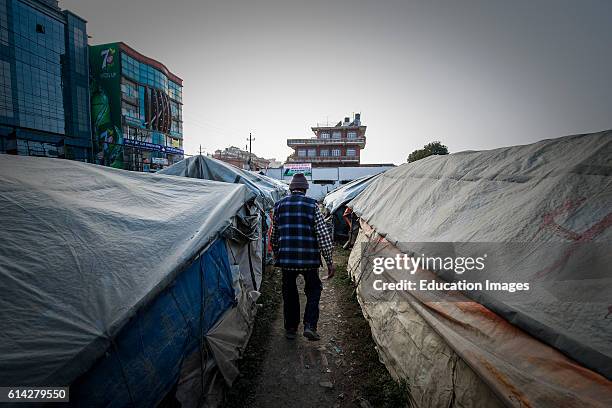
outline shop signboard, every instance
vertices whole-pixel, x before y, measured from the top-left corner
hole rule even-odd
[[[124,139],[123,143],[125,146],[136,147],[140,149],[178,155],[183,155],[184,153],[183,149],[177,148],[170,146],[163,146],[159,144],[148,142],[131,139]]]
[[[283,176],[290,177],[298,173],[304,174],[307,178],[312,176],[312,163],[288,163],[283,166]]]

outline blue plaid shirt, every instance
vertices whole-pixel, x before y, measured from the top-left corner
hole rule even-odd
[[[316,201],[299,192],[294,192],[289,196],[284,198],[275,204],[271,241],[274,253],[276,266],[288,269],[307,269],[318,268],[321,264],[320,258],[322,254],[328,266],[332,263],[333,242],[330,230],[324,220]]]

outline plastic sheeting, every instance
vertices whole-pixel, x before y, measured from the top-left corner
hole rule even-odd
[[[612,379],[612,327],[604,320],[609,304],[608,294],[612,292],[612,273],[604,267],[602,276],[601,266],[612,262],[609,251],[602,251],[602,244],[612,242],[612,172],[612,131],[591,134],[570,136],[525,145],[478,152],[465,152],[444,156],[432,156],[388,171],[378,178],[349,204],[362,219],[406,253],[421,251],[418,243],[435,242],[528,243],[531,256],[507,261],[493,273],[507,281],[533,281],[544,280],[557,285],[557,292],[532,291],[519,301],[508,301],[501,295],[492,294],[477,300],[528,332],[562,351],[586,366]],[[560,259],[552,259],[548,250],[551,244],[580,243],[590,256],[582,256],[584,262],[578,267],[564,261],[576,255],[569,251],[554,255]],[[584,264],[587,260],[592,266],[591,274],[599,264],[599,274],[587,275]],[[559,294],[559,285],[571,286],[570,295]],[[549,266],[553,268],[540,280],[542,269]]]
[[[380,275],[372,274],[372,259],[380,257],[393,258],[402,252],[362,222],[358,238],[349,258],[348,270],[357,285],[357,297],[368,320],[382,360],[394,377],[406,381],[413,407],[512,407],[608,407],[612,405],[612,383],[594,372],[584,368],[557,351],[512,325],[480,304],[469,299],[458,292],[433,291],[429,292],[409,291],[378,292],[371,289],[375,280],[381,278],[388,282],[398,282],[400,277],[417,281],[421,279],[435,279],[435,274],[421,269],[414,275],[397,274],[397,271],[387,270]]]
[[[374,180],[382,173],[374,175],[369,175],[352,181],[334,190],[326,195],[324,199],[323,204],[330,214],[334,214],[339,209],[345,205],[360,193]]]
[[[120,334],[129,331],[128,322],[164,302],[178,303],[172,296],[160,296],[182,273],[200,262],[203,251],[216,245],[214,252],[206,251],[210,264],[220,265],[210,279],[226,279],[229,297],[219,303],[207,303],[204,313],[217,313],[206,320],[211,326],[234,300],[228,256],[223,241],[218,240],[219,233],[231,225],[235,216],[255,195],[243,185],[129,172],[65,160],[0,155],[0,216],[2,220],[0,258],[0,385],[67,385],[88,372],[109,349],[131,353],[146,352],[138,347],[144,327],[133,329],[141,335],[123,337],[125,348],[115,342]],[[164,325],[164,319],[156,320],[147,315],[154,336],[156,325]],[[179,299],[177,311],[181,314],[190,308]],[[116,379],[126,375],[125,371],[113,373]],[[158,393],[165,390],[158,388],[145,390]],[[162,306],[161,313],[167,313],[169,309]],[[185,291],[194,289],[188,284]]]
[[[372,327],[380,326],[379,345],[385,330],[392,330],[392,325],[417,313],[473,370],[508,406],[609,406],[612,402],[611,372],[612,362],[612,328],[609,323],[609,294],[612,290],[609,247],[612,235],[612,130],[593,134],[569,136],[531,144],[478,152],[463,152],[446,156],[432,156],[388,171],[374,181],[348,205],[362,218],[362,227],[374,229],[378,240],[388,242],[398,253],[417,254],[430,243],[451,243],[457,255],[466,242],[504,249],[510,243],[530,249],[524,258],[510,259],[491,272],[493,280],[532,282],[536,289],[514,302],[501,293],[482,296],[472,293],[459,299],[449,292],[437,294],[435,298],[421,298],[399,291],[398,308],[386,299],[385,305],[396,310],[372,312]],[[415,364],[417,360],[397,361],[403,341],[415,334],[404,331],[382,347],[381,354],[393,356],[387,363],[394,366]],[[459,280],[435,270],[430,279]],[[431,357],[428,341],[428,337],[421,337],[422,350]],[[377,300],[362,292],[362,305]],[[360,258],[361,245],[356,244],[351,257]],[[352,268],[361,268],[366,261],[361,257]],[[365,285],[369,278],[363,276],[359,285]],[[477,407],[477,400],[468,404]]]
[[[188,158],[159,172],[159,174],[174,175],[188,177],[243,184],[257,195],[256,203],[262,211],[262,222],[259,226],[259,237],[252,239],[258,241],[251,244],[251,254],[259,258],[257,265],[253,260],[247,266],[254,275],[250,285],[250,289],[258,289],[264,263],[262,257],[265,261],[272,262],[272,251],[266,251],[267,243],[267,231],[271,224],[270,214],[276,202],[289,193],[288,186],[267,176],[243,170],[222,161],[202,155]],[[262,256],[265,251],[268,257]]]
[[[227,373],[235,358],[227,353],[215,353],[209,358],[206,336],[227,316],[228,311],[232,311],[237,300],[232,270],[223,239],[218,239],[184,271],[180,273],[175,281],[133,317],[111,341],[111,346],[91,369],[70,385],[72,405],[89,407],[106,406],[154,406],[178,383],[186,356],[193,355],[198,379],[203,379],[207,385],[213,381],[217,367],[221,374]],[[208,400],[206,388],[200,387],[184,394],[183,401]],[[249,336],[244,335],[227,347],[236,351]]]
[[[378,256],[393,256],[394,252],[390,245],[380,244],[380,238],[366,224],[360,230],[355,245],[356,249],[351,252],[347,269],[354,281],[359,283],[356,291],[358,300],[371,329],[381,359],[395,380],[405,380],[409,388],[410,407],[436,408],[475,407],[491,408],[504,406],[487,385],[427,322],[410,303],[408,295],[399,293],[384,299],[376,298],[371,291],[364,290],[376,277],[370,274],[362,275],[370,266],[365,247]]]
[[[263,210],[269,211],[274,208],[274,203],[283,197],[288,194],[288,186],[282,183],[265,176],[243,170],[222,161],[205,156],[200,155],[185,159],[177,163],[158,172],[159,174],[174,175],[196,178],[220,181],[231,183],[240,183],[245,185],[258,196],[257,201]]]

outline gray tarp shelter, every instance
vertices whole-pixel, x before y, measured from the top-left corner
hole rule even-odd
[[[243,170],[224,162],[207,156],[198,155],[183,160],[158,172],[158,174],[162,174],[173,175],[227,182],[228,183],[239,183],[245,185],[258,196],[257,201],[263,210],[268,211],[272,209],[275,202],[288,194],[288,187],[284,184],[268,177],[251,172]]]
[[[358,195],[362,191],[377,177],[382,173],[374,175],[370,175],[359,178],[335,189],[327,194],[324,199],[323,204],[330,214],[333,214],[344,206]]]
[[[343,239],[349,235],[350,228],[343,217],[346,208],[346,204],[354,198],[370,184],[374,179],[380,175],[380,173],[375,175],[368,175],[357,179],[335,189],[326,195],[323,201],[323,205],[328,215],[332,222],[334,239]]]
[[[375,180],[349,204],[361,219],[362,229],[351,255],[349,269],[359,284],[359,296],[386,364],[398,377],[408,378],[417,406],[447,406],[451,402],[465,406],[481,406],[483,402],[513,406],[610,406],[612,402],[612,324],[610,304],[612,289],[612,131],[546,140],[527,145],[430,157],[389,170]],[[404,254],[418,256],[432,248],[442,248],[458,257],[471,247],[489,254],[485,279],[498,282],[530,282],[529,292],[395,292],[392,299],[369,290],[377,277],[371,273],[371,262],[374,257]],[[389,280],[414,279],[424,276],[440,281],[452,282],[471,278],[472,274],[447,273],[438,267],[413,274],[385,271],[381,276]]]
[[[252,272],[252,282],[251,289],[258,289],[266,260],[271,263],[272,255],[268,243],[267,235],[271,222],[270,214],[276,202],[289,193],[288,186],[278,181],[263,175],[243,170],[227,163],[207,156],[198,155],[183,160],[157,173],[160,174],[172,175],[242,184],[251,190],[256,196],[256,203],[261,211],[261,223],[259,227],[258,236],[254,239],[250,248],[255,256],[254,261],[249,264],[249,268]],[[263,252],[268,256],[262,256]]]
[[[234,361],[247,341],[254,316],[256,294],[247,289],[249,274],[245,267],[245,255],[249,242],[240,241],[240,235],[249,235],[247,222],[255,194],[244,185],[177,177],[131,172],[66,160],[0,155],[0,294],[0,386],[70,385],[71,401],[89,406],[155,405],[178,383],[176,395],[185,406],[195,406],[205,398],[216,366],[229,384],[236,376]]]

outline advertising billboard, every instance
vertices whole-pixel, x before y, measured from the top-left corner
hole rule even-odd
[[[288,176],[286,177],[290,177],[295,174],[300,173],[304,174],[307,178],[312,176],[312,163],[290,163],[283,166],[283,177]]]
[[[90,47],[90,59],[91,81],[90,86],[94,158],[96,163],[116,168],[123,168],[123,137],[121,129],[121,93],[120,57],[118,44],[109,44]]]

